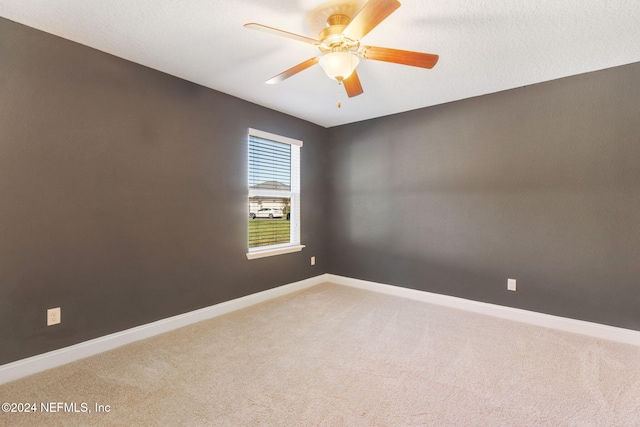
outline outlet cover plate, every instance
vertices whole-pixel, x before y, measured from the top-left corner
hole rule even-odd
[[[54,325],[61,323],[61,309],[62,308],[58,307],[56,308],[48,309],[47,312],[47,326],[51,326]]]

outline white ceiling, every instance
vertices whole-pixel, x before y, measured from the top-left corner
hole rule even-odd
[[[328,127],[368,119],[606,68],[640,61],[640,0],[401,0],[402,6],[362,40],[369,45],[440,54],[440,62],[431,70],[366,60],[361,61],[358,72],[365,93],[351,99],[317,65],[276,85],[263,84],[265,80],[317,54],[317,47],[292,40],[242,28],[244,23],[255,22],[316,38],[307,23],[309,12],[324,2],[314,0],[0,0],[0,15],[7,18],[196,83]]]

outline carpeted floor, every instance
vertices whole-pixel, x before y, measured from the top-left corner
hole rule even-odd
[[[1,402],[37,403],[38,413],[0,413],[0,426],[62,425],[273,426],[632,426],[640,426],[640,348],[581,336],[327,283],[287,296],[130,345],[33,376],[0,386]],[[79,412],[41,412],[41,402],[76,403]],[[110,412],[95,412],[95,404],[109,405]]]

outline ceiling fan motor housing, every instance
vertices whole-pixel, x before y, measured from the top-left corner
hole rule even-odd
[[[338,52],[357,51],[359,45],[359,41],[350,39],[342,34],[345,29],[352,20],[346,15],[336,14],[338,15],[331,15],[327,20],[327,27],[320,32],[318,37],[321,41],[319,48],[323,53]]]

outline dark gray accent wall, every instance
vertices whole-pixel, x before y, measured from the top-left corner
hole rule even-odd
[[[624,66],[415,111],[330,129],[329,149],[330,273],[640,330],[640,63]],[[507,278],[517,279],[518,291],[507,291]]]
[[[0,18],[0,364],[6,363],[326,272],[325,217],[316,207],[326,205],[326,129]],[[302,242],[306,247],[303,252],[247,261],[247,129],[251,127],[305,141],[301,152]],[[61,306],[62,324],[46,328],[46,309]],[[317,266],[310,266],[309,256],[317,256]]]

